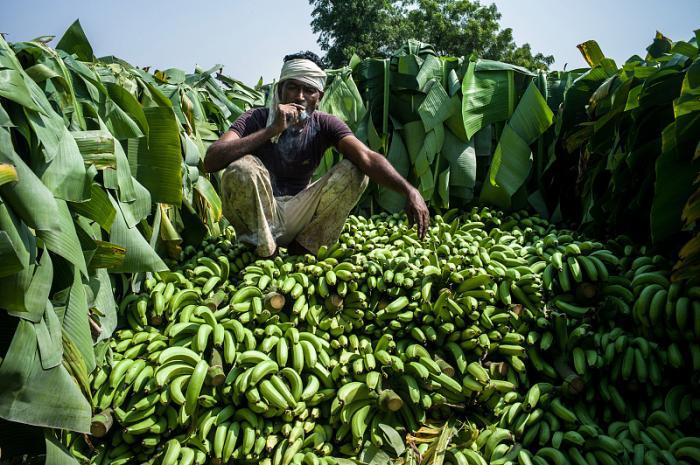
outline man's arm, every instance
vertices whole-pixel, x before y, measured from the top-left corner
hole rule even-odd
[[[258,148],[273,137],[283,132],[289,125],[297,123],[300,114],[304,107],[296,104],[282,104],[278,106],[276,117],[272,125],[259,130],[242,138],[233,131],[229,130],[217,141],[210,145],[204,158],[204,168],[206,172],[214,172],[226,168],[229,164],[245,155],[253,153]]]
[[[242,138],[238,134],[233,131],[229,130],[217,141],[211,144],[207,150],[204,161],[204,168],[206,172],[214,172],[226,168],[229,164],[247,154],[250,154],[275,135],[274,128],[271,126],[259,130],[254,133]]]
[[[341,139],[338,144],[338,150],[373,181],[391,189],[405,196],[408,202],[406,209],[410,222],[417,224],[419,237],[424,237],[429,225],[429,211],[420,193],[399,173],[384,156],[373,151],[352,134]]]

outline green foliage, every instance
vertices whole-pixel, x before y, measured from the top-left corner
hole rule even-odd
[[[188,74],[175,68],[150,74],[114,57],[97,60],[78,20],[72,24],[54,50],[39,40],[10,44],[0,37],[0,328],[0,419],[21,423],[88,433],[92,412],[87,384],[89,375],[104,357],[103,341],[110,338],[118,322],[116,302],[129,287],[139,287],[145,273],[168,269],[159,252],[176,257],[183,239],[178,233],[187,227],[186,238],[198,241],[197,230],[217,234],[221,215],[221,200],[213,185],[216,181],[198,170],[207,146],[246,109],[262,102],[262,94],[230,78],[217,79],[211,74],[221,66]],[[66,463],[57,447],[53,447],[47,430],[47,463]]]
[[[401,46],[407,37],[412,37],[420,41],[432,44],[438,55],[453,56],[468,56],[473,54],[483,58],[505,61],[532,69],[545,69],[555,61],[551,55],[546,56],[540,53],[533,54],[529,44],[516,45],[510,28],[501,29],[499,23],[501,16],[495,4],[486,6],[472,0],[414,0],[408,1],[386,0],[364,0],[353,2],[335,2],[328,0],[309,0],[313,8],[313,19],[311,23],[314,32],[319,34],[319,44],[326,53],[326,58],[331,66],[338,67],[347,63],[353,54],[370,57],[386,57]]]
[[[688,242],[680,255],[684,262],[677,265],[678,277],[689,277],[697,273],[700,254],[695,241],[687,242],[698,233],[698,225],[689,215],[683,216],[683,209],[692,203],[692,194],[698,190],[698,135],[700,131],[699,78],[700,62],[697,39],[674,42],[658,32],[645,57],[633,56],[619,68],[612,60],[606,57],[593,40],[578,46],[591,67],[567,84],[550,153],[554,154],[544,174],[552,182],[543,187],[549,204],[560,208],[565,218],[575,221],[597,234],[624,233],[643,243],[651,242],[674,255],[683,244]]]

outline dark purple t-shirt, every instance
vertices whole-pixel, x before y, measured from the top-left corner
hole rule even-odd
[[[290,128],[281,134],[277,144],[268,141],[252,153],[261,160],[270,173],[274,196],[294,195],[308,186],[309,182],[325,151],[332,146],[336,146],[343,137],[353,134],[348,126],[336,116],[318,111],[314,111],[304,125],[301,131]],[[255,108],[247,111],[234,122],[230,129],[241,137],[245,137],[265,127],[269,110],[265,108]]]

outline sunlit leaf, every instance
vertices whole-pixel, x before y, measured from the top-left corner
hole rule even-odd
[[[449,104],[450,100],[447,94],[440,83],[436,80],[432,80],[426,98],[418,108],[418,112],[423,122],[425,131],[429,131],[438,125],[442,125],[443,122],[450,117],[455,108]]]
[[[57,44],[55,48],[63,50],[70,54],[75,54],[81,61],[92,61],[94,57],[92,48],[83,30],[79,20],[76,20],[64,34]]]
[[[95,221],[106,231],[109,232],[116,212],[105,191],[99,184],[93,182],[91,190],[91,197],[89,201],[80,203],[68,203],[71,210]]]
[[[97,240],[99,241],[95,241],[97,247],[88,265],[91,268],[114,268],[118,267],[123,263],[126,253],[125,248],[108,242]]]
[[[130,139],[128,155],[131,171],[134,177],[150,192],[152,201],[180,205],[182,197],[182,174],[181,170],[182,158],[178,123],[171,109],[162,107],[152,107],[144,109],[149,127],[149,136],[135,141]]]
[[[590,67],[597,66],[605,57],[597,42],[593,40],[590,40],[577,45],[577,47]]]

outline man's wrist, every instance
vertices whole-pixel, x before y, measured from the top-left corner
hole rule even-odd
[[[265,135],[266,139],[270,139],[275,136],[279,134],[278,130],[276,129],[274,124],[269,126],[265,127]]]
[[[284,127],[280,127],[277,124],[273,123],[272,125],[267,128],[270,130],[270,138],[275,137],[280,135],[284,132],[286,128]]]
[[[404,184],[403,186],[404,190],[404,194],[408,199],[415,192],[417,192],[417,189],[411,184],[407,181],[404,180]]]

